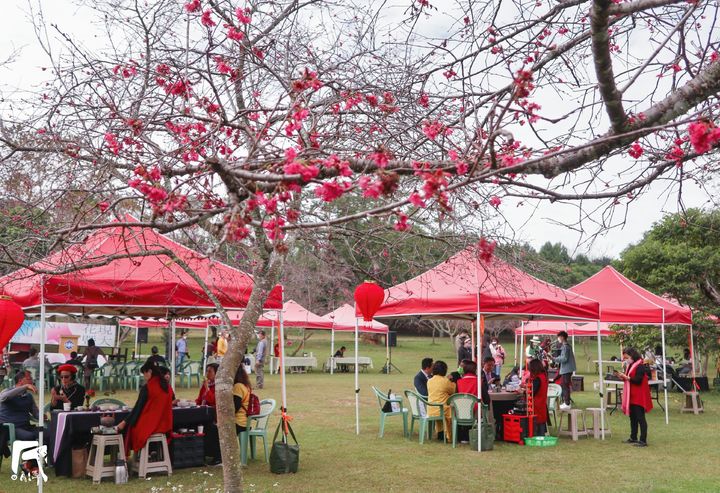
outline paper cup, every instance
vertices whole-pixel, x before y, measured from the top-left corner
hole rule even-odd
[[[204,432],[204,426],[202,425],[198,425],[197,428],[197,432],[201,434]]]
[[[64,404],[63,402],[63,410],[66,411],[70,411],[71,409],[71,405],[73,405],[69,402],[65,402]]]

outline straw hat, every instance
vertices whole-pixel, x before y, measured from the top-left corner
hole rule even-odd
[[[539,337],[538,336],[534,336],[531,338],[531,342],[536,343],[540,343],[541,341]]]

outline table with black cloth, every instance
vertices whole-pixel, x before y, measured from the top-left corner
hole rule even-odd
[[[53,411],[47,434],[48,454],[48,460],[54,467],[56,476],[71,476],[72,470],[72,459],[71,446],[72,438],[80,434],[86,434],[91,441],[90,429],[100,425],[100,417],[109,412],[93,411]],[[195,428],[199,425],[206,426],[215,421],[215,408],[207,406],[199,406],[185,408],[173,407],[173,429],[186,428]],[[117,424],[129,415],[129,411],[112,411]]]
[[[693,387],[693,378],[689,376],[687,377],[680,377],[678,376],[673,378],[676,384],[686,391],[691,391],[695,390]],[[700,391],[710,391],[708,377],[704,377],[696,376],[694,381],[696,381]]]

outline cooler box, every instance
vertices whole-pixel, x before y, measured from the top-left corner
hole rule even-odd
[[[534,415],[525,415],[503,414],[503,441],[512,442],[524,445],[524,438],[531,437],[534,435]]]
[[[204,435],[198,434],[194,435],[180,434],[172,433],[169,449],[171,458],[171,462],[173,469],[193,467],[200,467],[204,466]]]

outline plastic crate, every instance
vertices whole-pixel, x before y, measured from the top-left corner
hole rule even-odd
[[[503,417],[503,440],[509,442],[517,443],[523,445],[525,438],[534,436],[534,415],[526,415],[504,414]]]
[[[528,437],[524,439],[524,443],[528,446],[541,447],[549,447],[557,445],[558,437],[550,436],[539,436],[535,437]]]

